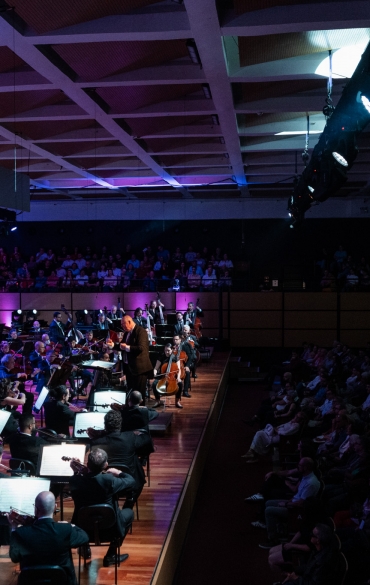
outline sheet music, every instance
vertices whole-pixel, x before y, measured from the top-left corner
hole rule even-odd
[[[83,362],[82,361],[81,365],[88,368],[88,367],[95,368],[100,368],[105,370],[109,370],[113,368],[115,364],[112,362],[107,362],[100,360],[91,360]]]
[[[86,432],[82,433],[77,433],[78,430],[82,429],[86,429],[90,427],[95,428],[99,430],[104,429],[104,420],[105,412],[89,412],[87,413],[76,413],[75,417],[74,432],[74,437],[79,438],[88,438],[88,434]]]
[[[114,403],[120,404],[118,403],[125,404],[126,402],[126,393],[121,391],[112,390],[103,391],[95,392],[94,397],[94,405],[95,403],[94,409],[99,413],[105,413],[111,410],[111,404]],[[107,404],[107,407],[99,406],[95,405],[103,405]]]
[[[38,470],[38,475],[52,478],[55,477],[65,477],[67,478],[73,475],[73,471],[70,466],[70,461],[63,461],[62,457],[78,458],[83,464],[85,457],[85,444],[73,444],[63,443],[59,445],[43,445],[40,452]]]
[[[0,433],[2,432],[8,420],[11,415],[11,412],[3,410],[0,410]]]
[[[48,388],[44,386],[41,391],[36,402],[33,406],[33,410],[37,413],[39,413],[49,393],[49,389]]]
[[[0,480],[0,512],[9,512],[11,507],[31,515],[35,515],[34,506],[35,498],[41,491],[49,491],[50,487],[50,482],[48,479],[30,478],[6,478]]]

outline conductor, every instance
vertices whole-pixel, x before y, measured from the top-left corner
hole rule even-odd
[[[145,394],[147,381],[152,375],[152,365],[149,356],[149,347],[148,336],[146,330],[135,323],[131,316],[125,315],[121,321],[122,329],[125,331],[122,343],[115,344],[111,341],[107,341],[107,346],[123,352],[123,370],[126,377],[128,389],[138,390],[144,398]]]

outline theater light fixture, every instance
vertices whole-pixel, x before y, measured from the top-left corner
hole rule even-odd
[[[10,231],[13,232],[17,230],[17,226],[13,226]]]
[[[310,193],[314,193],[315,189],[314,191],[314,188],[309,185],[308,186],[308,191],[309,189]]]
[[[85,309],[84,312],[85,315],[88,315],[88,310]]]
[[[20,314],[18,315],[22,314],[22,310],[20,309],[18,309],[17,312],[17,314]]]
[[[366,96],[362,95],[361,97],[361,101],[363,105],[369,114],[370,114],[370,101]]]
[[[333,150],[332,155],[336,161],[344,167],[348,167],[348,163],[346,159],[339,153]]]

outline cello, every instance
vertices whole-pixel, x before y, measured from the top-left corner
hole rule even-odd
[[[160,374],[163,375],[162,379],[158,382],[157,387],[157,392],[163,396],[170,396],[177,393],[179,389],[177,379],[179,369],[177,361],[174,361],[175,354],[172,353],[167,364],[162,364]]]

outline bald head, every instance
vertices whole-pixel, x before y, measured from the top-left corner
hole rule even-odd
[[[135,322],[133,321],[132,317],[126,315],[122,318],[121,323],[122,327],[125,332],[131,331],[133,330],[135,326]]]
[[[190,326],[188,325],[184,325],[183,330],[185,331],[183,332],[190,333]]]
[[[142,400],[142,396],[140,392],[138,391],[132,391],[129,396],[129,403],[134,406],[140,404]]]
[[[314,468],[314,460],[308,457],[304,457],[300,459],[299,463],[299,467],[300,467],[303,474],[308,474],[312,472]]]
[[[39,493],[35,500],[35,512],[37,518],[44,517],[52,517],[55,509],[55,497],[53,493],[49,491],[44,491]]]

